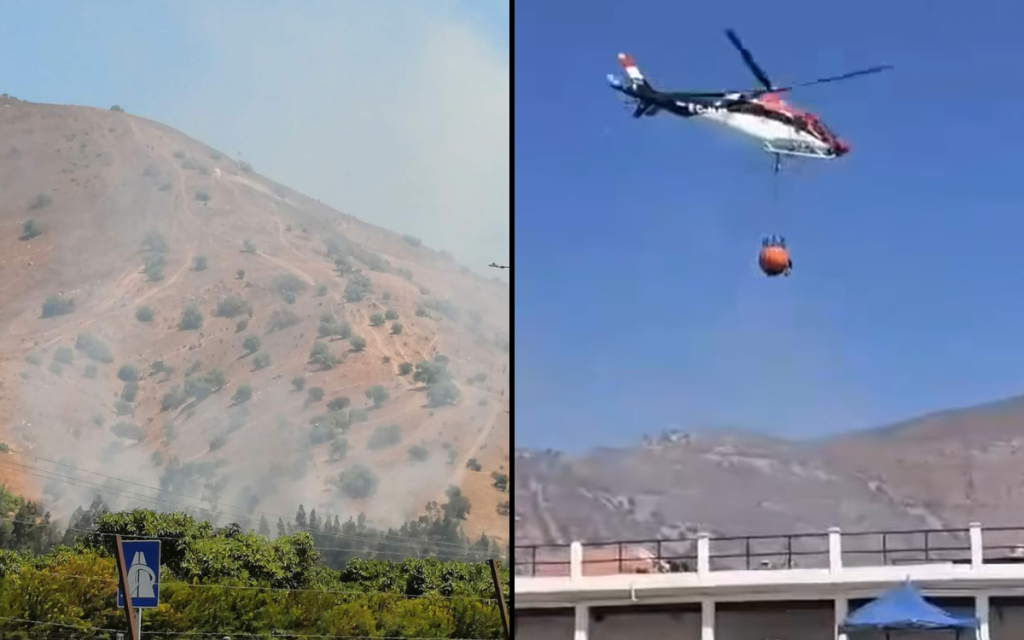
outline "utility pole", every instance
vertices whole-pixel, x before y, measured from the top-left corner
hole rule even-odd
[[[499,568],[495,559],[488,559],[487,563],[490,567],[500,614],[503,625],[506,640],[511,640],[510,628],[506,603],[502,591]]]
[[[115,545],[116,558],[119,575],[119,579],[124,599],[126,619],[128,624],[131,640],[141,640],[141,617],[139,618],[137,626],[135,612],[132,605],[131,595],[128,583],[128,576],[121,536],[116,534]]]

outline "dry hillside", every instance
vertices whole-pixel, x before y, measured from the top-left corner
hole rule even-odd
[[[204,506],[203,497],[240,509],[291,514],[298,504],[347,517],[363,511],[378,525],[392,525],[421,514],[427,501],[442,500],[447,486],[458,484],[473,503],[466,531],[508,537],[509,520],[498,508],[510,496],[493,487],[492,473],[509,471],[508,374],[509,287],[479,276],[416,241],[333,210],[255,173],[252,169],[168,127],[123,112],[29,103],[6,98],[0,101],[0,436],[10,451],[0,455],[0,480],[17,492],[44,498],[57,514],[89,501],[99,485],[109,503],[118,506]],[[433,360],[431,385],[401,367]],[[325,343],[337,363],[310,362],[315,341]],[[198,329],[181,328],[183,313],[191,304],[203,316]],[[377,408],[366,392],[376,384],[388,393]],[[349,405],[331,413],[328,401],[345,397]],[[364,465],[374,472],[379,484],[357,473]],[[260,345],[247,355],[244,343],[254,335]],[[323,400],[310,401],[310,388],[322,388]],[[375,313],[389,316],[382,326],[371,326]],[[349,473],[345,491],[331,481]],[[465,468],[470,458],[480,461],[480,472]]]
[[[847,530],[912,529],[927,527],[965,527],[974,520],[989,526],[1024,526],[1024,396],[973,407],[940,412],[888,426],[840,435],[813,442],[793,442],[750,434],[713,431],[697,435],[666,433],[634,448],[596,450],[579,456],[528,450],[516,451],[516,542],[522,544],[548,541],[676,538],[702,529],[739,535],[822,531],[835,524]]]

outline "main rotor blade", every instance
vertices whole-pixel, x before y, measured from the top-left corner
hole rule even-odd
[[[767,89],[772,89],[772,83],[761,67],[757,64],[749,50],[746,49],[736,34],[732,29],[727,29],[726,34],[733,46],[738,50],[746,64],[758,81]]]
[[[662,94],[664,96],[674,100],[683,100],[699,98],[722,98],[728,96],[730,93],[722,92],[671,92]]]
[[[792,91],[795,88],[805,87],[850,79],[861,76],[873,74],[893,69],[893,65],[883,65],[861,70],[855,71],[840,75],[823,78],[807,82],[794,84],[786,87],[770,90],[758,91],[757,94]]]

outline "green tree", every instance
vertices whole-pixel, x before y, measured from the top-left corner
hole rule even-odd
[[[243,348],[246,354],[249,355],[258,352],[262,345],[260,338],[256,335],[250,334],[243,340]]]
[[[292,379],[292,384],[296,391],[302,391],[305,385],[305,378],[302,376],[297,376]]]
[[[138,321],[145,322],[151,322],[154,316],[152,308],[148,306],[141,306],[137,308],[135,316]]]
[[[380,313],[375,313],[370,315],[370,322],[371,326],[376,327],[382,326],[385,322],[385,316]]]
[[[253,391],[251,384],[246,383],[241,385],[237,388],[235,393],[232,397],[233,402],[236,404],[242,404],[249,401],[251,399]]]
[[[183,311],[181,320],[179,326],[179,330],[197,330],[202,327],[203,317],[196,304],[188,304]]]
[[[354,335],[349,338],[349,342],[352,350],[356,352],[360,352],[364,350],[367,344],[365,339],[358,335]]]
[[[389,398],[389,392],[381,385],[375,385],[366,390],[365,396],[373,402],[374,408],[380,408]]]
[[[265,368],[271,364],[271,355],[265,352],[261,352],[256,354],[253,363],[253,370],[259,370]]]
[[[204,256],[196,256],[193,260],[192,271],[199,272],[207,270],[207,258]]]
[[[400,335],[404,328],[401,322],[397,322],[392,323],[391,332],[394,335]],[[411,364],[410,369],[411,371]]]

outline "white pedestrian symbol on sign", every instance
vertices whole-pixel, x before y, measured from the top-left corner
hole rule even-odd
[[[156,581],[155,571],[148,566],[143,552],[139,551],[134,554],[134,556],[132,564],[128,571],[128,585],[130,594],[132,598],[154,598],[156,595],[154,589],[154,585]]]

